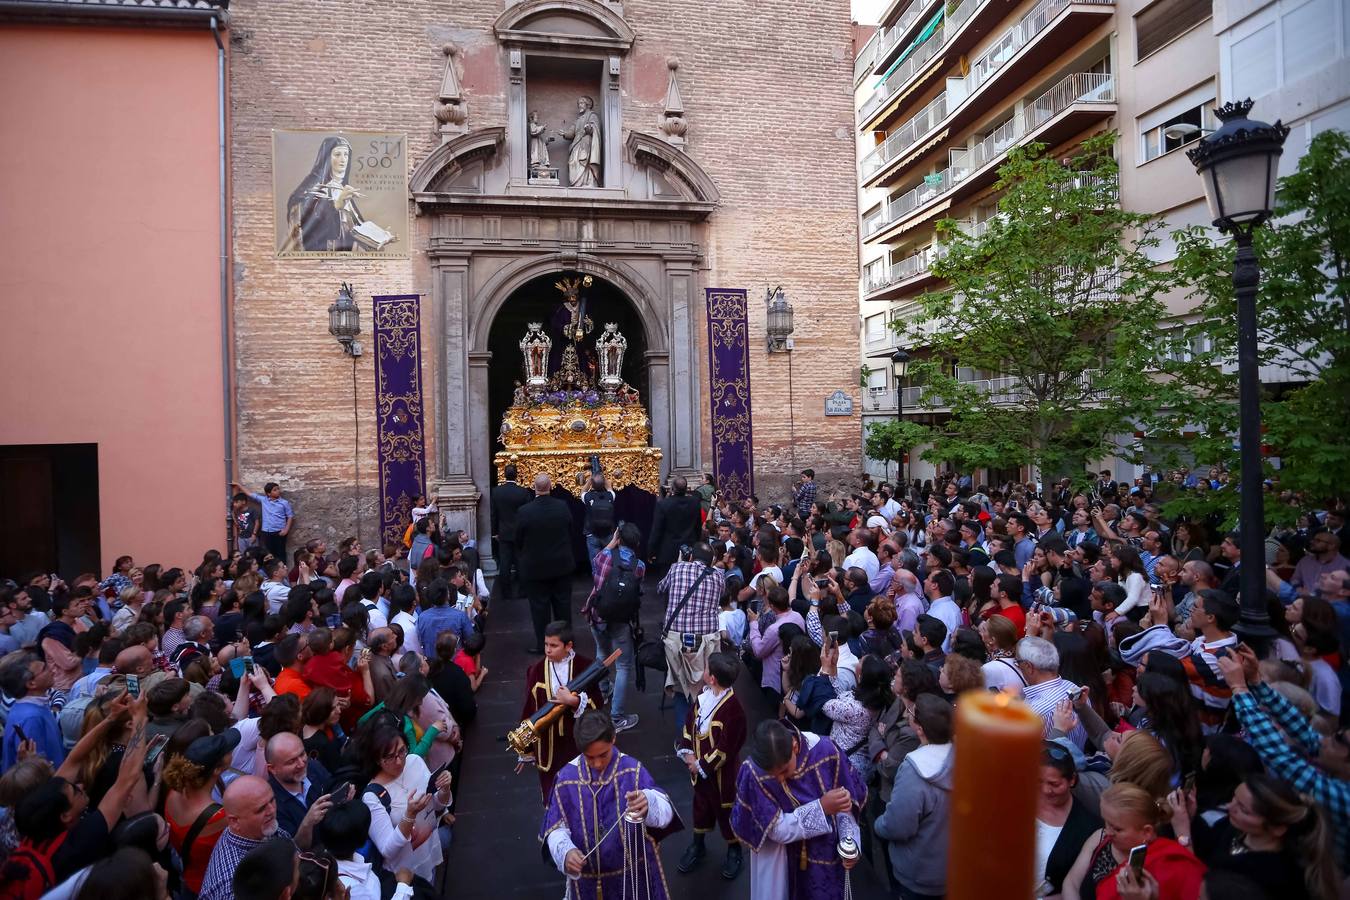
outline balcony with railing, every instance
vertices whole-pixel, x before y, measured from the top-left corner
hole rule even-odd
[[[915,26],[922,22],[930,21],[941,4],[939,0],[912,0],[901,14],[888,26],[884,28],[884,40],[879,43],[875,63],[876,70],[882,71],[894,61],[899,48],[911,46],[916,35]]]
[[[932,263],[944,253],[942,245],[933,244],[890,264],[880,259],[865,269],[863,281],[864,299],[871,300],[888,299],[894,294],[922,283],[930,278]]]
[[[947,115],[947,97],[945,91],[936,97],[892,134],[870,154],[861,161],[863,179],[865,180],[888,163],[898,158],[934,129]]]
[[[939,75],[942,68],[926,65],[941,53],[952,59],[969,50],[1006,9],[1006,3],[1001,0],[949,0],[943,19],[929,35],[906,43],[902,41],[901,62],[887,73],[878,61],[877,69],[885,77],[859,108],[858,118],[861,131],[873,131],[883,127],[902,112],[902,103],[892,101],[903,94],[915,95],[916,90]],[[917,21],[930,22],[921,12]],[[918,79],[920,73],[926,73],[924,78]]]
[[[984,379],[960,379],[961,385],[988,397],[992,403],[999,405],[1024,404],[1033,401],[1033,394],[1027,390],[1024,380],[1016,376],[1001,376]],[[949,408],[944,398],[936,397],[927,386],[915,386],[902,389],[902,397],[905,410],[913,412],[942,410]],[[1064,386],[1068,390],[1077,389],[1083,399],[1091,401],[1096,391],[1098,370],[1086,370],[1071,378],[1072,384]],[[873,410],[895,409],[894,400],[894,390],[887,390],[891,398],[878,397],[881,406],[873,406]]]
[[[874,67],[878,42],[883,33],[881,29],[877,29],[855,56],[854,77],[855,84]]]
[[[991,183],[996,175],[997,164],[1012,146],[1033,141],[1041,141],[1052,145],[1070,136],[1095,121],[1113,114],[1115,110],[1114,84],[1110,73],[1072,73],[1026,104],[1022,111],[971,148],[953,153],[948,168],[926,175],[921,183],[886,202],[864,224],[864,241],[885,240],[890,231],[926,208],[937,199],[957,189],[963,195]]]
[[[956,133],[977,121],[1006,97],[1007,91],[999,86],[1021,84],[1112,15],[1114,0],[1041,0],[977,58],[964,78],[947,80],[944,112],[939,120],[927,122],[930,131],[941,125]],[[904,168],[918,160],[912,157],[903,164],[899,164],[905,153],[918,143],[905,133],[911,122],[907,122],[861,162],[860,175],[865,187],[883,184],[901,176]]]

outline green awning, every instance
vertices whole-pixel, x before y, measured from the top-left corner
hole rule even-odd
[[[942,21],[945,13],[945,4],[934,15],[912,42],[898,57],[890,67],[880,77],[875,87],[879,87],[894,70],[902,64],[905,60],[916,48],[933,35]]]

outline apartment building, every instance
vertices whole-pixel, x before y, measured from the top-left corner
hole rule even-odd
[[[880,27],[857,53],[855,68],[859,158],[861,361],[865,375],[863,425],[897,417],[940,424],[944,412],[921,408],[920,387],[894,381],[889,358],[901,343],[889,322],[914,314],[916,300],[936,284],[930,264],[943,251],[935,236],[935,223],[949,216],[977,235],[997,212],[997,171],[1011,147],[1043,143],[1051,154],[1066,155],[1089,135],[1115,130],[1120,171],[1119,198],[1129,208],[1162,216],[1179,226],[1207,220],[1200,182],[1181,149],[1211,127],[1218,91],[1219,45],[1209,0],[897,0],[883,12]],[[935,470],[917,447],[909,453],[908,477],[929,478]],[[997,391],[1003,387],[998,374],[958,369],[954,375]],[[868,460],[868,470],[878,477],[894,473],[894,464]],[[1014,471],[981,473],[992,480],[1029,475]],[[1158,248],[1159,263],[1171,257],[1173,247]],[[905,343],[906,351],[921,356],[923,347]],[[1122,463],[1117,474],[1126,478],[1134,473]],[[1179,296],[1169,308],[1184,314]]]

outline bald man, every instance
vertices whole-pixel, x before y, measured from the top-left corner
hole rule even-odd
[[[329,772],[316,760],[311,761],[300,737],[290,732],[281,732],[269,739],[265,747],[265,758],[270,786],[276,803],[276,820],[281,828],[292,833],[298,832],[300,825],[308,811],[327,787],[330,780]]]
[[[234,896],[232,885],[233,875],[243,857],[272,837],[291,838],[290,834],[279,826],[277,819],[277,805],[272,789],[266,780],[252,775],[241,775],[229,784],[222,798],[227,824],[214,847],[203,880],[198,900],[231,900]],[[331,804],[329,797],[325,795],[318,798],[305,816],[295,834],[295,843],[301,847],[309,848],[313,828],[323,818]]]
[[[517,515],[516,531],[517,565],[530,608],[535,634],[535,645],[526,651],[532,655],[543,655],[544,628],[551,621],[571,621],[571,586],[577,563],[573,551],[573,521],[570,509],[564,501],[551,496],[552,482],[548,474],[539,474],[533,481],[535,499],[521,507]]]

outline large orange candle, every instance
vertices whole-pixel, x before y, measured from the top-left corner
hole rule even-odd
[[[956,707],[954,788],[951,800],[947,885],[947,900],[988,900],[992,897],[1026,900],[1034,896],[1035,820],[1043,729],[1043,719],[1023,701],[1002,693],[972,690],[959,697]]]

